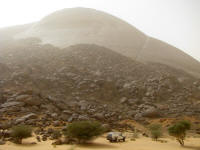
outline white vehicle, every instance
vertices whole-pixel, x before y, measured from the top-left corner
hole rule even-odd
[[[107,135],[107,140],[109,140],[111,142],[117,142],[121,141],[125,142],[126,136],[125,136],[120,132],[109,132]]]

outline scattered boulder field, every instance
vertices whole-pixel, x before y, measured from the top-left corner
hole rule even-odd
[[[107,48],[96,45],[88,44],[80,44],[61,49],[48,44],[41,44],[38,40],[34,39],[15,40],[4,45],[0,50],[1,54],[0,65],[2,72],[0,80],[0,129],[9,129],[12,125],[25,124],[40,127],[51,126],[64,126],[67,122],[71,122],[77,120],[97,120],[111,125],[121,120],[129,119],[144,122],[151,118],[194,116],[198,117],[200,113],[200,80],[181,70],[176,69],[166,65],[155,63],[145,63],[137,62],[129,58]]]

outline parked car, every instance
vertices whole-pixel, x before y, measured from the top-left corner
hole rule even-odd
[[[109,132],[107,135],[107,140],[109,140],[111,142],[117,142],[121,141],[125,142],[126,136],[124,135],[120,132]]]

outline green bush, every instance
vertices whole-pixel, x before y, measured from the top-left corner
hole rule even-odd
[[[64,134],[66,137],[75,139],[79,142],[77,143],[84,143],[100,135],[104,132],[104,129],[100,123],[92,121],[80,121],[78,122],[74,122],[72,123],[67,126],[67,130],[64,133]]]
[[[23,138],[27,138],[32,136],[32,128],[30,126],[22,125],[17,125],[19,126],[14,126],[12,129],[11,135],[14,139],[16,143],[21,144],[22,144],[22,140]]]
[[[184,140],[186,136],[186,131],[190,129],[191,127],[191,126],[190,122],[183,120],[184,121],[180,121],[170,127],[169,127],[168,131],[170,135],[176,137],[177,141],[179,142],[181,146],[184,146]]]
[[[149,131],[150,129],[151,136],[153,140],[157,141],[159,137],[160,138],[162,135],[162,126],[159,124],[153,124],[149,126]]]

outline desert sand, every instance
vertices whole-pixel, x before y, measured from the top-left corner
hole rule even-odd
[[[51,145],[52,141],[49,141],[41,142],[35,145],[31,145],[27,143],[37,141],[34,139],[28,139],[24,140],[24,144],[22,145],[18,145],[8,142],[7,141],[6,145],[2,145],[0,146],[0,150],[73,150],[101,150],[149,150],[200,150],[200,138],[190,138],[186,139],[185,143],[185,147],[181,147],[175,140],[171,139],[161,139],[167,141],[167,143],[156,142],[151,140],[150,138],[141,137],[135,141],[130,141],[129,138],[126,142],[116,143],[112,143],[108,142],[105,138],[102,137],[95,140],[94,140],[92,144],[84,145],[65,145],[57,146],[55,147]]]

